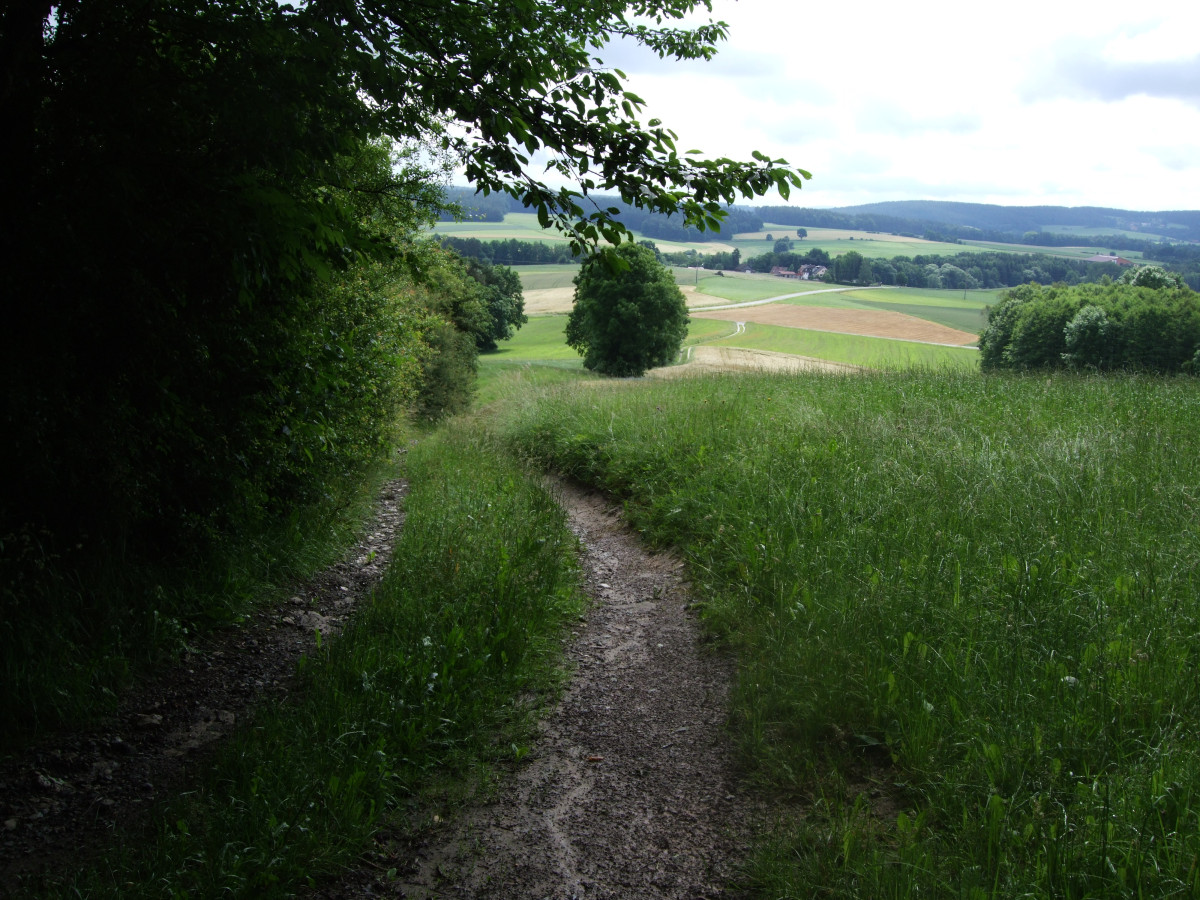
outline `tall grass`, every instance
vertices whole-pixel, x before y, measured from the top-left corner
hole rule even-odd
[[[1146,378],[994,378],[944,371],[851,377],[751,377],[689,380],[606,391],[544,392],[512,422],[509,438],[523,453],[622,495],[647,537],[684,548],[708,618],[741,652],[735,715],[747,761],[762,783],[805,800],[805,814],[762,845],[751,876],[765,897],[1196,896],[1200,891],[1200,571],[1200,383]]]
[[[561,622],[579,611],[574,542],[559,506],[540,484],[462,429],[428,441],[410,453],[408,515],[385,580],[344,632],[303,662],[294,701],[263,711],[216,759],[212,774],[153,818],[165,823],[157,833],[128,835],[126,845],[68,886],[30,888],[55,896],[142,897],[287,896],[304,884],[320,881],[358,856],[381,821],[405,831],[411,803],[437,781],[477,778],[479,764],[523,755],[532,713],[558,682]]]

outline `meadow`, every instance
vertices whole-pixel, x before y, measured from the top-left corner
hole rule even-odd
[[[796,226],[765,224],[762,231],[737,235],[732,243],[740,250],[744,259],[773,250],[774,240],[766,240],[769,233],[774,239],[789,238],[793,241],[793,251],[802,254],[814,249],[821,249],[834,256],[853,250],[870,259],[935,254],[954,254],[963,251],[962,245],[884,233],[822,228],[808,228],[806,237],[801,239],[796,236]]]
[[[964,240],[959,247],[959,252],[972,250],[1008,252],[1029,254],[1036,253],[1074,259],[1086,259],[1095,255],[1103,255],[1109,253],[1109,248],[1100,245],[1071,247],[1034,246],[984,241]],[[1142,251],[1130,251],[1119,252],[1118,255],[1131,260],[1137,260],[1143,257]]]
[[[1194,379],[995,377],[945,369],[851,376],[723,377],[616,385],[603,393],[560,385],[516,391],[498,428],[515,453],[615,494],[648,541],[682,549],[707,622],[739,655],[733,719],[749,776],[772,795],[792,797],[795,814],[762,837],[746,881],[761,897],[1192,897],[1200,893],[1200,505],[1200,387]]]
[[[876,369],[901,370],[917,367],[950,367],[969,370],[978,370],[978,353],[975,349],[948,347],[905,341],[755,323],[747,323],[742,333],[709,341],[713,346],[724,346],[791,354]]]

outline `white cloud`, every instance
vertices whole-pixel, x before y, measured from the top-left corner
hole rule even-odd
[[[1200,31],[1200,5],[1164,0],[1054,4],[1017,0],[1004,7],[969,6],[947,0],[921,0],[905,5],[868,0],[838,7],[715,0],[713,17],[730,23],[730,39],[711,64],[675,64],[619,50],[620,66],[630,74],[630,88],[648,100],[647,116],[658,116],[680,134],[681,146],[700,146],[713,155],[747,157],[754,148],[812,171],[815,178],[790,200],[797,205],[830,206],[889,199],[946,199],[1013,204],[1097,205],[1147,209],[1200,208],[1200,61],[1193,42]]]

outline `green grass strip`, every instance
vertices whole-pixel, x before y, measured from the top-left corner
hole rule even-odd
[[[408,807],[433,781],[470,776],[482,762],[522,755],[535,697],[550,695],[558,684],[562,622],[580,610],[574,540],[554,499],[515,465],[462,428],[423,442],[409,454],[407,518],[386,578],[343,633],[302,664],[301,684],[294,701],[264,711],[218,755],[210,777],[167,807],[157,833],[131,835],[96,868],[46,895],[104,897],[278,897],[331,875],[358,857],[381,821],[404,829]]]
[[[1200,379],[997,377],[942,371],[860,376],[723,377],[646,384],[610,391],[552,389],[534,393],[508,430],[519,451],[626,498],[630,514],[649,539],[683,548],[708,621],[740,654],[734,714],[747,764],[766,787],[801,798],[805,815],[762,839],[751,875],[761,897],[1192,897],[1200,895],[1200,494]]]

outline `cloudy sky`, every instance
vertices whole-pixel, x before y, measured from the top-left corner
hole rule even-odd
[[[1021,205],[1090,205],[1145,210],[1200,209],[1200,4],[1192,0],[1149,0],[1077,3],[1048,0],[979,5],[959,2],[855,2],[813,4],[772,0],[714,0],[712,19],[728,22],[731,35],[713,62],[665,62],[639,48],[612,44],[598,55],[629,76],[628,87],[648,102],[644,118],[657,116],[678,133],[680,150],[700,148],[711,154],[745,159],[756,149],[810,171],[814,178],[790,201],[797,206],[830,207],[888,200],[927,199]]]

